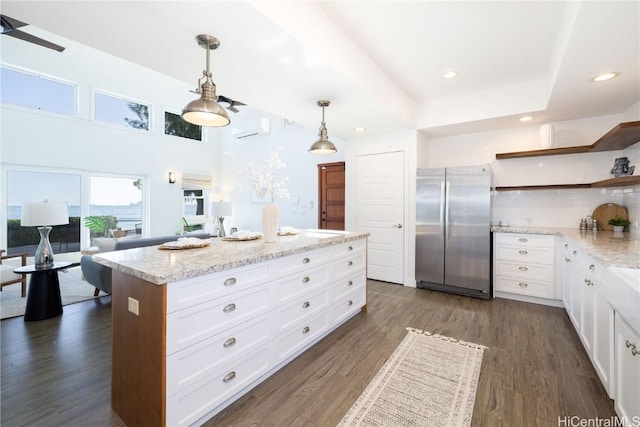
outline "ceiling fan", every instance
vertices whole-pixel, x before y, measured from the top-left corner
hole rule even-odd
[[[247,105],[239,101],[235,100],[232,99],[222,95],[220,95],[216,98],[218,102],[226,103],[229,105],[227,109],[235,113],[237,113],[240,111],[234,106],[243,106]]]
[[[0,18],[2,30],[2,34],[10,36],[51,49],[61,52],[66,48],[43,39],[27,33],[17,29],[18,28],[29,25],[29,24],[23,22],[5,15],[0,15]]]

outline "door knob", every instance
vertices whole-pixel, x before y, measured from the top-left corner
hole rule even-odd
[[[393,225],[394,228],[398,228],[399,229],[403,227],[402,224],[397,224]]]

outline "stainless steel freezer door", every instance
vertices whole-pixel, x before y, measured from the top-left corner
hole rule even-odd
[[[444,257],[444,210],[445,168],[441,169],[418,169],[416,187],[416,247],[415,276],[416,280],[440,284],[444,283],[445,262]]]
[[[447,168],[447,173],[445,217],[446,236],[445,241],[445,283],[448,285],[484,291],[488,294],[490,286],[490,173],[488,165],[480,166]]]

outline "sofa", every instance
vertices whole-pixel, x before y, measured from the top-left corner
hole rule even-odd
[[[80,262],[82,273],[86,281],[96,288],[94,295],[97,297],[100,291],[111,294],[112,286],[112,269],[102,265],[94,261],[92,255],[82,255]],[[161,237],[113,239],[110,243],[107,250],[103,250],[107,247],[103,245],[99,246],[101,252],[114,251],[157,245],[170,241],[174,241],[183,236],[179,235],[171,235]],[[188,237],[205,238],[210,238],[209,234],[205,233],[189,233]]]

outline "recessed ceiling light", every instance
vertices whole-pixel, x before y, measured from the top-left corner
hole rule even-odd
[[[619,76],[620,73],[616,72],[606,72],[608,73],[603,73],[596,76],[591,80],[594,82],[600,82],[609,80]]]
[[[524,116],[520,118],[519,121],[523,122],[530,121],[534,118],[531,116]]]
[[[457,72],[455,71],[449,71],[445,73],[444,73],[442,77],[446,79],[450,79],[455,77],[457,76]]]
[[[356,127],[352,129],[356,132],[362,132],[366,131],[366,128],[364,127]]]

